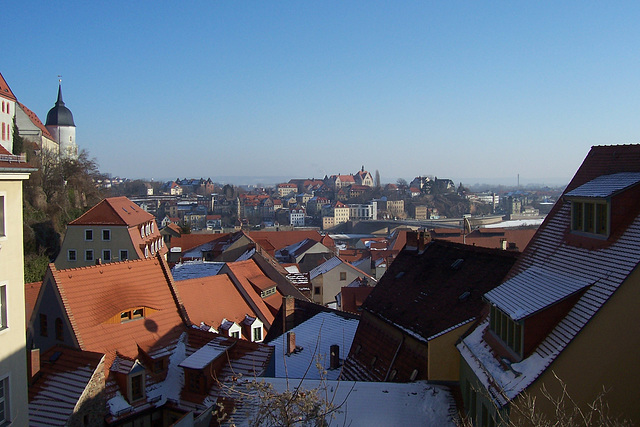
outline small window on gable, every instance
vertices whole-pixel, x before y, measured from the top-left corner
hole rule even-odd
[[[142,239],[143,237],[143,240],[145,236],[144,231],[144,226],[141,226],[140,233]]]
[[[144,398],[145,394],[144,383],[145,383],[144,378],[144,372],[140,372],[135,374],[130,375],[129,379],[130,381],[130,396],[131,402],[133,402]]]
[[[261,297],[264,298],[265,298],[276,293],[276,288],[277,287],[273,286],[261,292]]]
[[[609,233],[609,203],[605,200],[571,200],[571,230],[574,232],[596,235],[606,237]]]
[[[490,312],[490,328],[501,341],[514,352],[522,358],[522,332],[523,334],[522,324],[513,320],[505,313],[492,304]]]
[[[231,335],[229,335],[233,338],[235,338],[239,339],[240,337],[240,332],[238,331],[234,331],[236,332],[231,332]]]
[[[49,336],[48,335],[48,323],[47,316],[44,314],[40,313],[39,317],[40,335],[40,336],[45,337]]]
[[[111,230],[109,229],[106,229],[102,230],[102,240],[105,241],[110,241],[111,239]]]
[[[123,261],[128,259],[128,251],[126,250],[120,250],[120,260]]]
[[[55,321],[55,330],[56,340],[62,341],[64,340],[63,335],[63,324],[62,319],[58,317]]]
[[[340,281],[345,281],[347,277],[347,273],[345,272],[340,272]]]
[[[86,229],[85,232],[85,241],[92,241],[93,239],[93,230],[89,229]]]

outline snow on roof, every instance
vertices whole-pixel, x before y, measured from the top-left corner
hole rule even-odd
[[[232,346],[221,343],[216,340],[212,340],[182,361],[178,366],[191,369],[203,369],[213,361],[228,350]]]
[[[513,277],[485,294],[485,298],[495,305],[514,320],[521,320],[549,306],[562,300],[580,290],[592,284],[594,280],[563,276],[554,272],[546,271],[534,266]]]
[[[309,272],[310,280],[333,269],[344,262],[338,257],[333,257]]]
[[[640,172],[623,172],[613,174],[600,176],[566,193],[566,196],[571,197],[583,197],[606,198],[611,196],[627,188],[637,184],[640,182]]]
[[[256,253],[256,249],[255,248],[251,248],[242,254],[236,261],[245,261],[251,259],[252,256]]]
[[[530,219],[514,220],[505,221],[494,224],[488,224],[483,226],[483,228],[515,228],[519,227],[540,226],[543,222],[545,218],[534,218]]]
[[[300,388],[307,390],[318,390],[322,396],[326,396],[335,406],[340,406],[336,412],[327,416],[327,423],[334,425],[347,425],[352,427],[382,425],[455,426],[454,418],[457,411],[451,391],[444,386],[432,385],[422,381],[408,383],[333,381],[305,380],[300,382],[279,378],[265,378],[264,382],[273,385],[274,390],[278,392]],[[251,420],[255,417],[257,406],[245,402],[236,413],[231,416],[230,422],[240,426],[250,425]]]
[[[286,356],[286,333],[273,340],[269,344],[275,346],[274,357],[276,361],[276,377],[319,379],[321,375],[315,365],[318,361],[326,372],[326,379],[338,379],[341,369],[330,370],[330,346],[335,344],[339,345],[342,358],[345,358],[351,346],[359,321],[358,319],[349,319],[331,312],[321,312],[292,329],[295,334],[296,346],[303,350]]]
[[[226,264],[223,262],[210,262],[199,260],[194,261],[188,261],[175,265],[172,270],[172,274],[175,281],[177,281],[195,278],[199,278],[217,275],[220,270]]]
[[[462,356],[494,400],[501,406],[507,403],[526,387],[552,362],[554,357],[549,355],[545,356],[539,353],[535,353],[520,362],[511,364],[510,369],[501,364],[489,346],[485,344],[482,337],[484,332],[488,327],[489,320],[485,320],[457,346]]]

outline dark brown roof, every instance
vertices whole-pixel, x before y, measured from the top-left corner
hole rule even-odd
[[[478,316],[483,306],[482,295],[488,291],[499,285],[518,257],[519,253],[464,245],[441,241],[432,241],[422,253],[406,250],[399,254],[363,305],[363,309],[385,319],[392,324],[411,331],[426,339],[462,322]]]

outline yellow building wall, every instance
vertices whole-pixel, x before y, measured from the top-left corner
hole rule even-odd
[[[4,200],[4,220],[5,230],[4,235],[0,236],[0,285],[5,286],[6,296],[7,326],[0,329],[0,381],[8,378],[9,417],[15,426],[28,426],[27,386],[25,317],[24,282],[23,231],[23,219],[22,180],[28,178],[28,174],[0,173],[0,195]]]
[[[604,386],[608,391],[604,397],[609,407],[609,414],[615,417],[620,416],[632,420],[634,424],[640,424],[640,406],[637,401],[640,393],[640,272],[637,267],[622,285],[537,381],[529,387],[528,393],[536,397],[536,406],[551,419],[555,419],[554,408],[542,394],[544,386],[555,396],[561,395],[560,385],[554,373],[566,384],[569,395],[584,409],[602,390]],[[515,419],[515,411],[511,410],[511,418]]]
[[[470,325],[475,323],[469,322],[431,340],[429,340],[428,347],[428,376],[429,380],[440,381],[459,381],[460,377],[460,354],[455,345],[458,339],[469,329]]]

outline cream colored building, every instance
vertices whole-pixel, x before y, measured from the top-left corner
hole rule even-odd
[[[10,425],[21,426],[28,426],[28,409],[25,322],[23,236],[23,207],[22,184],[35,169],[29,167],[22,157],[11,155],[4,147],[0,147],[0,426]]]

